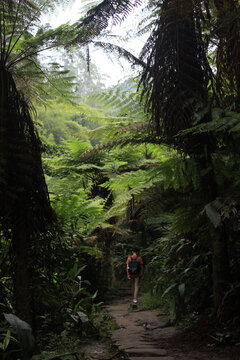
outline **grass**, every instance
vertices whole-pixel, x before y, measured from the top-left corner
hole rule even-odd
[[[62,334],[57,335],[53,333],[48,333],[48,337],[49,339],[48,343],[45,347],[41,352],[41,353],[32,357],[32,360],[46,360],[57,359],[66,360],[64,359],[71,360],[77,360],[75,359],[81,360],[85,359],[84,352],[80,349],[82,349],[82,342],[77,336],[73,336]]]
[[[149,292],[144,294],[141,297],[141,301],[139,304],[139,309],[144,310],[150,310],[157,309],[164,306],[160,295],[156,294],[153,294]]]

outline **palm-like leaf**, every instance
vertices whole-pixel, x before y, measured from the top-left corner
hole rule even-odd
[[[76,24],[75,28],[77,34],[73,40],[68,43],[72,44],[86,44],[108,27],[109,22],[112,21],[113,25],[117,24],[123,21],[129,14],[133,9],[141,3],[141,0],[103,0],[101,3],[95,6],[90,10],[88,11],[87,15]]]
[[[39,102],[45,102],[46,98],[50,97],[49,85],[51,84],[54,89],[58,87],[60,92],[67,94],[63,89],[68,89],[72,79],[69,79],[66,73],[61,71],[56,65],[48,67],[41,66],[37,55],[44,50],[53,48],[65,42],[66,40],[66,31],[71,29],[67,25],[60,26],[56,29],[50,29],[43,26],[39,26],[39,17],[41,12],[49,3],[49,1],[42,2],[42,1],[35,2],[23,1],[19,0],[13,1],[3,0],[0,5],[0,30],[1,34],[0,43],[1,55],[0,60],[1,66],[6,68],[10,72],[14,79],[17,89],[23,93],[31,100],[35,99]]]

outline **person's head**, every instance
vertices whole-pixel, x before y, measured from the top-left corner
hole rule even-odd
[[[134,254],[134,253],[138,255],[139,253],[139,249],[135,247],[132,249],[132,253]]]

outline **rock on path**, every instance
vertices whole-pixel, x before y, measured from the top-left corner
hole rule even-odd
[[[120,349],[126,352],[131,360],[230,360],[231,358],[224,355],[201,351],[193,349],[176,348],[172,346],[174,337],[179,332],[173,327],[165,327],[166,320],[163,315],[155,311],[139,310],[131,310],[130,305],[130,300],[126,299],[120,304],[113,304],[106,307],[115,320],[119,327],[118,329],[113,332],[113,340],[118,347]]]

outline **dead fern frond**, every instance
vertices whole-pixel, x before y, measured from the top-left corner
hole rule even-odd
[[[187,128],[192,125],[194,109],[207,103],[207,87],[211,78],[211,71],[208,63],[206,57],[205,49],[201,37],[201,32],[200,19],[202,15],[202,10],[198,3],[191,0],[164,0],[159,9],[159,17],[156,22],[155,28],[142,52],[142,59],[147,58],[147,66],[143,73],[140,83],[143,87],[143,96],[146,96],[146,110],[152,113],[152,121],[156,128],[158,134],[162,133],[169,137],[176,135],[181,130]]]

